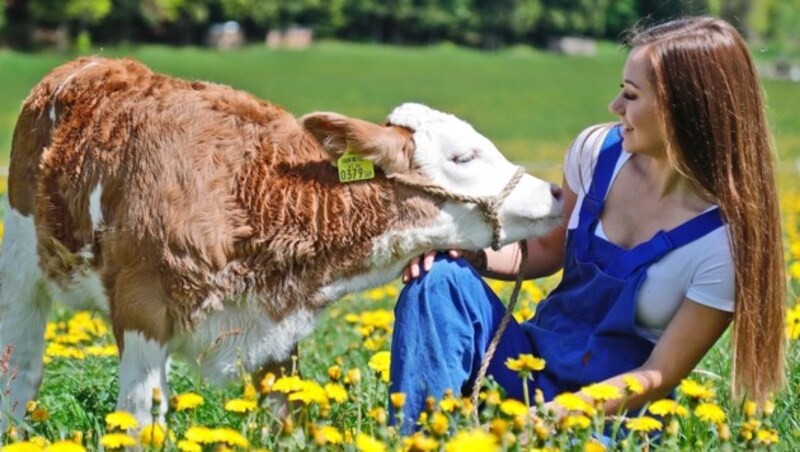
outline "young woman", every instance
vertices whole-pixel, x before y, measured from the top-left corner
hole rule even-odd
[[[762,402],[783,383],[783,333],[785,285],[778,204],[773,169],[774,154],[757,73],[743,39],[731,25],[719,19],[700,17],[672,21],[631,35],[631,50],[622,74],[621,91],[608,107],[619,117],[619,124],[593,127],[580,134],[566,155],[563,187],[565,227],[544,238],[529,240],[525,277],[536,278],[564,269],[562,282],[539,306],[533,320],[508,326],[488,371],[512,396],[521,399],[521,379],[505,367],[505,359],[529,352],[546,360],[545,370],[537,373],[530,389],[540,388],[547,399],[598,381],[624,388],[623,375],[632,375],[646,388],[642,394],[626,400],[629,410],[667,395],[698,363],[733,320],[733,394]],[[519,260],[518,244],[493,252],[463,253],[474,269],[455,251],[448,256],[429,253],[411,263],[404,274],[406,286],[398,301],[392,349],[391,391],[406,393],[405,419],[415,419],[428,395],[440,398],[446,389],[469,392],[487,347],[505,309],[479,276],[513,279]],[[615,413],[621,401],[610,401],[604,410]]]

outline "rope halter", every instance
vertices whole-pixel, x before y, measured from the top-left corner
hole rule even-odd
[[[493,250],[500,250],[500,236],[502,225],[499,214],[499,208],[505,200],[514,189],[525,174],[526,172],[524,167],[518,166],[514,174],[506,185],[497,195],[491,196],[475,196],[463,195],[451,192],[438,185],[430,184],[424,184],[413,180],[404,174],[398,174],[389,176],[402,185],[419,190],[425,193],[441,199],[467,204],[471,203],[476,205],[492,228],[492,241],[491,246]]]

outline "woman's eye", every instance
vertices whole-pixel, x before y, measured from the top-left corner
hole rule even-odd
[[[477,153],[476,152],[472,152],[472,153],[454,156],[452,159],[453,162],[457,164],[465,164],[473,160],[477,157]]]
[[[633,94],[623,92],[622,96],[627,100],[628,100],[632,101],[636,99],[636,96]]]

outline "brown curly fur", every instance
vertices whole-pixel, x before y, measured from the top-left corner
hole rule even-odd
[[[279,107],[228,87],[204,82],[190,82],[154,73],[135,61],[80,58],[55,69],[35,86],[24,104],[14,133],[9,180],[9,204],[23,215],[35,215],[41,265],[47,277],[66,285],[74,273],[90,267],[101,274],[118,340],[124,330],[136,329],[164,343],[177,329],[190,329],[225,300],[245,292],[260,293],[264,312],[277,321],[299,307],[321,308],[330,301],[317,294],[326,283],[362,272],[373,239],[388,229],[399,229],[427,223],[438,211],[433,201],[395,187],[380,170],[371,182],[340,184],[329,151],[341,152],[347,143],[383,152],[372,157],[389,171],[411,171],[412,133],[405,129],[351,120],[346,133],[337,135],[337,122],[312,117],[304,124]],[[99,183],[102,187],[101,207],[103,222],[94,228],[89,210],[90,195]]]

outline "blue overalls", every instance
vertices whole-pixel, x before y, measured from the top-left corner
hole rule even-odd
[[[580,209],[578,226],[567,234],[564,270],[561,282],[538,306],[534,318],[520,325],[511,319],[487,372],[507,391],[508,396],[522,400],[522,380],[505,366],[505,360],[528,352],[546,361],[545,370],[536,373],[528,390],[541,389],[547,401],[564,392],[578,391],[581,387],[624,373],[642,365],[655,346],[637,333],[635,322],[636,294],[646,276],[648,267],[671,251],[711,232],[724,224],[716,207],[667,232],[661,231],[649,241],[627,250],[596,236],[595,232],[615,168],[623,147],[619,127],[609,131],[600,151],[592,182]],[[453,261],[440,254],[430,272],[406,285],[397,303],[392,349],[390,392],[406,393],[404,432],[410,432],[427,396],[441,397],[448,387],[457,394],[469,392],[489,342],[506,310],[496,296],[471,267],[462,260]]]

